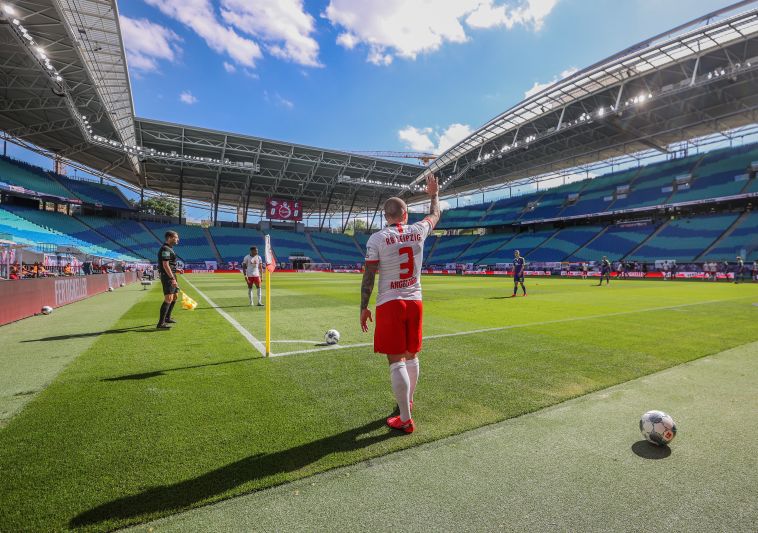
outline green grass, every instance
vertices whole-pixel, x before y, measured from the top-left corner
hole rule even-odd
[[[702,283],[617,282],[601,289],[581,280],[529,280],[529,298],[501,299],[512,287],[506,279],[425,277],[425,333],[431,335],[515,325],[515,329],[427,340],[421,358],[421,376],[414,415],[419,430],[411,436],[399,436],[386,430],[382,420],[394,409],[385,360],[364,346],[265,359],[185,282],[186,291],[201,303],[196,312],[177,311],[180,322],[170,333],[146,330],[137,335],[127,329],[154,323],[160,295],[158,289],[126,312],[114,328],[125,333],[103,335],[0,432],[0,531],[78,528],[99,531],[126,526],[295,479],[506,419],[693,359],[757,340],[758,286]],[[273,339],[312,341],[274,344],[274,352],[311,348],[331,326],[341,331],[343,345],[370,341],[358,328],[359,276],[276,274],[273,288]],[[240,276],[194,275],[192,283],[262,340],[264,309],[246,307],[247,294]],[[39,330],[29,329],[30,338],[44,337]],[[578,319],[539,325],[528,324],[562,319]],[[666,306],[685,306],[674,309],[649,311]]]

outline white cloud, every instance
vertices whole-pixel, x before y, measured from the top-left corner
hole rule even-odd
[[[291,111],[294,107],[294,103],[290,100],[286,99],[277,92],[274,93],[272,97],[267,90],[263,90],[264,100],[268,103],[272,103],[277,106],[285,108]]]
[[[226,72],[231,74],[236,72],[236,67],[232,64],[228,62],[224,61],[223,66]]]
[[[197,97],[194,96],[190,91],[186,90],[181,93],[180,92],[179,98],[181,102],[190,105],[197,103],[198,101]]]
[[[223,20],[243,32],[259,39],[266,43],[267,49],[273,56],[305,66],[314,67],[322,66],[318,60],[319,44],[312,36],[315,30],[315,22],[312,16],[305,11],[302,0],[221,0],[221,12]]]
[[[558,0],[525,0],[514,6],[509,4],[495,5],[490,1],[482,1],[477,9],[468,15],[466,19],[467,25],[473,28],[491,28],[501,26],[510,29],[517,25],[531,26],[536,32],[542,28],[545,19],[557,4]]]
[[[259,45],[252,40],[239,35],[233,28],[223,25],[218,19],[210,0],[183,0],[179,2],[175,0],[145,0],[145,2],[157,8],[166,15],[175,19],[191,29],[206,41],[209,47],[219,53],[225,53],[236,62],[247,67],[253,67],[256,60],[263,56]]]
[[[470,126],[458,123],[453,123],[440,132],[428,127],[420,129],[412,126],[408,126],[398,131],[398,136],[400,140],[404,142],[407,148],[415,151],[433,153],[440,155],[459,142],[473,133],[473,131]]]
[[[535,82],[531,88],[525,92],[525,98],[528,98],[533,95],[538,93],[547,88],[553,85],[559,81],[568,77],[576,73],[579,70],[575,67],[572,67],[561,72],[559,76],[553,78],[553,80],[546,83]]]
[[[418,0],[411,2],[400,0],[331,0],[322,15],[341,31],[337,38],[337,44],[347,49],[353,49],[361,43],[367,47],[367,60],[378,65],[389,65],[395,56],[414,60],[419,54],[437,51],[445,42],[460,43],[467,41],[468,37],[462,21],[471,29],[501,27],[512,28],[516,25],[522,25],[538,31],[558,0],[514,0],[507,3],[498,3],[494,0],[459,0],[443,2],[436,0]]]
[[[406,147],[415,151],[426,152],[432,152],[435,147],[434,143],[431,139],[432,129],[430,128],[419,129],[412,126],[408,126],[398,131],[398,138],[405,143]]]
[[[165,60],[173,63],[182,51],[178,44],[182,40],[177,34],[167,28],[144,19],[134,19],[122,15],[119,19],[129,67],[137,71],[149,72],[158,70],[158,60]]]

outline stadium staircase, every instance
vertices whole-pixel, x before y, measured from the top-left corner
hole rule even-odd
[[[217,264],[222,263],[222,257],[215,243],[211,234],[210,233],[208,228],[204,227],[203,232],[210,248],[216,258]]]
[[[128,242],[124,242],[124,240],[117,240],[110,236],[104,233],[95,225],[88,222],[87,217],[77,217],[75,218],[88,227],[94,232],[101,236],[105,240],[113,242],[120,247],[128,251],[136,257],[139,257],[147,259],[153,259],[145,256],[143,253],[138,252],[130,246]]]
[[[318,255],[318,259],[323,263],[329,263],[322,254],[321,252],[316,245],[310,234],[306,232],[305,237],[307,241],[316,253]]]
[[[427,238],[427,242],[431,238],[432,240],[431,246],[427,247],[425,246],[424,252],[423,263],[425,266],[427,263],[429,258],[433,254],[434,250],[442,238],[432,235]]]
[[[671,222],[671,220],[668,220],[650,234],[647,238],[640,242],[638,246],[634,247],[630,252],[620,259],[634,258],[636,252],[640,250],[650,242],[655,239],[658,235],[666,229]]]
[[[611,226],[606,226],[599,232],[581,246],[574,250],[571,254],[567,256],[566,260],[570,260],[573,257],[579,252],[585,248],[591,246],[591,244],[604,235],[608,232]]]
[[[695,262],[703,261],[714,250],[720,247],[720,245],[732,235],[736,229],[742,225],[747,220],[752,213],[748,211],[741,215],[723,232],[721,236],[699,255],[695,258]]]

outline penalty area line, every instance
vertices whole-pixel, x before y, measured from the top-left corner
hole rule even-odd
[[[717,303],[735,300],[742,298],[731,298],[727,299],[713,300],[668,306],[648,308],[636,310],[585,316],[528,323],[463,331],[425,336],[422,338],[425,340],[478,334],[530,327],[604,318],[650,312],[668,310],[674,310],[687,307]],[[368,343],[360,343],[345,345],[335,345],[310,349],[298,350],[273,354],[270,356],[284,356],[317,352],[331,350],[354,348],[373,346],[373,342]]]
[[[237,321],[216,304],[185,277],[182,280],[187,282],[199,295],[207,301],[209,305],[213,308],[235,328],[245,339],[263,355],[265,356],[265,345],[255,337]]]

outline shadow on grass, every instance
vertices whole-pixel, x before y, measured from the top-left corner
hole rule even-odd
[[[127,328],[122,328],[91,332],[81,333],[76,333],[46,337],[35,339],[31,339],[20,341],[25,343],[34,342],[40,342],[55,341],[71,339],[93,337],[104,335],[130,333],[145,333],[159,331],[159,330],[155,329],[155,324],[144,324],[146,325],[135,326]]]
[[[331,454],[354,451],[402,434],[387,431],[377,435],[367,435],[385,426],[385,420],[381,419],[341,433],[292,448],[269,454],[256,454],[196,477],[173,484],[150,488],[140,493],[120,498],[103,504],[82,513],[70,520],[69,527],[76,528],[95,525],[105,521],[130,519],[155,513],[179,512],[227,492],[243,484],[280,474],[297,471]]]
[[[634,443],[631,448],[636,455],[643,458],[655,460],[664,459],[671,455],[671,449],[667,446],[659,446],[651,443],[645,440],[641,440]]]
[[[185,366],[166,369],[149,372],[132,374],[108,378],[101,379],[101,381],[110,382],[136,380],[142,380],[165,375],[169,372],[208,367],[230,364],[265,358],[261,355],[260,357],[250,357],[212,363]]]
[[[514,297],[509,295],[507,296],[500,296],[488,297],[487,299],[493,300],[497,300],[510,299]]]

